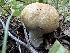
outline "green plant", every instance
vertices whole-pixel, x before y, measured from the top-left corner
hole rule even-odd
[[[50,4],[55,7],[56,6],[56,2],[57,0],[25,0],[23,2],[17,1],[16,0],[7,0],[5,1],[5,0],[0,0],[0,15],[10,14],[10,16],[8,18],[6,23],[6,29],[5,29],[5,33],[4,33],[4,41],[3,42],[4,43],[2,48],[2,53],[7,53],[5,52],[6,51],[7,39],[8,38],[8,29],[9,29],[9,23],[10,23],[10,20],[12,16],[20,16],[20,13],[24,7],[29,4],[38,1],[39,2],[49,1]],[[69,12],[69,8],[68,7],[70,6],[70,0],[60,0],[58,1],[58,12],[59,12],[59,14],[63,14],[66,19],[65,21],[67,21],[67,20],[70,21],[70,12]],[[57,40],[56,41],[50,50],[49,53],[52,53],[52,52],[57,53],[58,52],[59,53],[62,49],[64,49],[62,53],[64,52],[65,53],[65,48]],[[13,9],[14,11],[13,13],[11,13],[11,9]],[[55,45],[56,49],[55,48],[53,48]],[[59,48],[58,46],[60,46]],[[51,50],[54,49],[54,50]],[[14,2],[16,2],[14,3]],[[58,49],[56,50],[56,49]],[[58,44],[57,44],[58,43]],[[61,49],[61,50],[60,49]],[[55,52],[54,52],[55,51]]]
[[[3,44],[2,49],[2,53],[6,53],[6,48],[8,35],[8,31],[10,22],[10,18],[11,19],[14,12],[12,9],[12,12],[10,16],[8,18],[6,24],[4,36]]]
[[[50,48],[49,53],[66,53],[66,49],[62,46],[58,40],[56,40],[53,45],[51,49]]]

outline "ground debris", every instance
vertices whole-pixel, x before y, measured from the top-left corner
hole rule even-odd
[[[60,24],[59,28],[54,31],[54,32],[46,34],[43,34],[43,38],[42,36],[43,40],[43,44],[42,42],[39,47],[36,48],[32,45],[35,49],[36,50],[40,52],[38,53],[48,53],[49,50],[51,46],[52,46],[56,39],[59,40],[59,41],[63,46],[69,50],[70,48],[70,25],[68,23],[70,22],[64,23],[64,18],[60,18]],[[10,24],[9,27],[10,25],[9,30],[13,35],[26,43],[25,36],[23,28],[22,30],[23,27],[20,20],[20,17],[12,17],[11,22],[10,20]],[[27,49],[23,46],[18,43],[12,39],[13,38],[8,37],[7,46],[7,53],[20,53],[19,47],[20,45],[21,51],[23,53],[30,53],[28,49]],[[2,43],[4,35],[4,30],[1,23],[0,24],[0,53],[2,48]],[[1,17],[0,20],[1,18],[4,22],[5,23],[6,23],[7,17],[8,15],[4,16],[0,16]],[[51,38],[51,36],[52,36],[52,37]]]

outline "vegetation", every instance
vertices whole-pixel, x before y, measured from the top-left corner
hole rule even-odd
[[[6,27],[4,26],[3,27],[5,27],[4,29],[5,30],[4,37],[3,39],[5,40],[3,41],[3,46],[2,46],[2,53],[6,53],[7,38],[8,38],[8,36],[10,34],[8,30],[9,30],[10,19],[12,19],[13,16],[14,18],[20,16],[22,10],[27,5],[34,2],[42,2],[42,3],[48,3],[53,6],[58,10],[58,12],[61,18],[59,19],[61,20],[64,19],[64,23],[67,23],[67,21],[70,21],[70,0],[19,0],[18,2],[17,0],[0,0],[0,18],[1,16],[6,16],[7,15],[7,17],[8,18],[6,22]],[[25,38],[27,42],[27,44],[26,43],[18,39],[18,38],[15,38],[15,36],[10,36],[10,37],[13,37],[12,39],[14,39],[17,42],[21,43],[19,45],[21,44],[26,47],[25,48],[29,49],[29,50],[31,53],[38,53],[35,49],[34,47],[32,47],[32,45],[29,44],[30,40],[28,39],[28,36],[27,36],[28,35],[27,33],[26,30],[24,30]],[[66,49],[63,46],[62,44],[60,44],[62,42],[58,40],[55,41],[54,45],[49,49],[49,53],[59,53],[60,51],[61,53],[66,53]],[[23,26],[25,27],[23,23]],[[63,16],[62,18],[61,16]],[[1,22],[1,20],[0,21]],[[20,52],[21,53],[21,51]],[[13,11],[14,11],[14,12]],[[13,12],[13,13],[12,13]],[[1,18],[0,19],[1,19]],[[57,39],[58,39],[58,38]],[[29,47],[28,47],[29,46]],[[54,48],[54,49],[53,48]],[[56,48],[56,49],[55,49]],[[46,53],[46,52],[45,53]]]

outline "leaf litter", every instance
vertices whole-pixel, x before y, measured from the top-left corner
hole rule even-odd
[[[41,38],[43,38],[43,43],[41,43],[39,47],[35,47],[31,44],[35,49],[36,50],[40,53],[48,53],[49,50],[54,43],[56,39],[67,49],[67,53],[69,53],[70,51],[70,23],[69,25],[70,22],[69,21],[65,23],[64,20],[65,20],[63,15],[60,15],[60,19],[59,24],[60,22],[59,26],[60,25],[58,29],[57,29],[53,32],[52,33],[44,34],[43,35]],[[11,22],[10,20],[10,24],[9,27],[10,25],[9,30],[13,35],[26,43],[24,31],[23,27],[20,20],[20,17],[12,17]],[[19,47],[20,45],[21,51],[23,53],[30,53],[30,51],[28,49],[21,45],[10,37],[8,37],[7,43],[7,47],[6,52],[9,53],[17,53],[15,52],[20,53]],[[2,43],[4,35],[4,30],[2,25],[0,22],[0,52],[1,52],[3,41]],[[0,17],[1,17],[0,20],[1,18],[4,22],[5,23],[6,23],[7,17],[10,15],[3,15],[1,16]],[[27,32],[28,34],[28,29]]]

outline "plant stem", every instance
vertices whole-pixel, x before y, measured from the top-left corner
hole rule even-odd
[[[6,24],[4,36],[3,44],[2,49],[2,53],[6,53],[6,48],[8,35],[8,31],[10,22],[10,20],[12,17],[13,13],[11,13],[11,14],[8,18]]]
[[[58,9],[58,1],[60,0],[56,0],[56,9]]]

